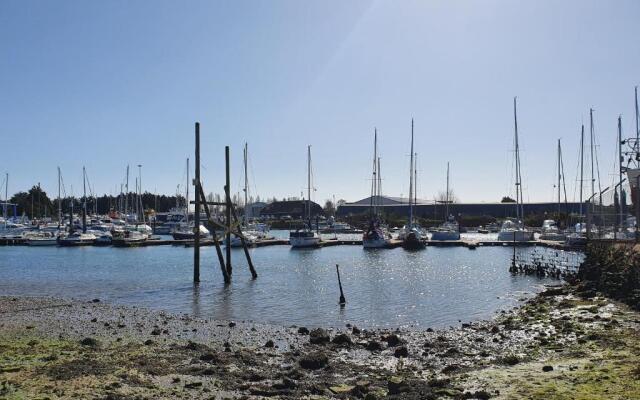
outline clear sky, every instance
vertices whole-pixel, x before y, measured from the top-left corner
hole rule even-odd
[[[451,184],[460,201],[495,201],[512,192],[513,97],[518,95],[525,201],[552,200],[557,139],[562,137],[569,196],[574,197],[580,124],[588,121],[588,108],[594,106],[601,172],[607,186],[614,171],[616,119],[622,113],[625,136],[634,136],[633,86],[640,83],[640,1],[449,1],[141,1],[0,1],[0,171],[10,172],[9,192],[25,190],[38,181],[48,192],[57,192],[57,166],[61,167],[68,192],[81,188],[83,164],[97,193],[112,193],[123,182],[126,165],[142,164],[143,189],[174,194],[177,184],[185,184],[185,159],[193,156],[193,122],[201,121],[203,179],[207,192],[222,192],[225,145],[231,145],[233,190],[240,190],[243,142],[249,142],[251,193],[266,197],[298,196],[306,186],[306,145],[312,145],[316,202],[335,196],[352,201],[369,195],[374,126],[378,128],[384,194],[397,196],[408,193],[410,120],[414,117],[419,172],[418,197],[431,198],[444,189],[446,162],[451,161]]]

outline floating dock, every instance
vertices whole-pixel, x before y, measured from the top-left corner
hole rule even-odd
[[[502,246],[509,247],[516,246],[521,247],[538,246],[562,250],[582,250],[579,248],[568,246],[561,242],[539,240],[533,241],[518,242],[489,240],[464,239],[455,241],[442,241],[426,240],[426,247],[465,247],[471,249],[482,247]],[[118,247],[142,247],[171,245],[176,246],[193,247],[194,243],[193,240],[152,239],[144,242],[140,242]],[[329,239],[320,242],[318,247],[326,247],[347,245],[350,246],[362,246],[362,240]],[[255,242],[249,247],[285,246],[290,244],[288,239],[268,239]],[[28,245],[26,239],[22,238],[4,238],[0,240],[0,246],[19,246]],[[402,241],[393,238],[387,248],[394,248],[401,247]],[[214,241],[210,239],[208,240],[201,240],[200,246],[214,246]]]

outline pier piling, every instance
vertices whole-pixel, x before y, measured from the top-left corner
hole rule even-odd
[[[340,274],[339,270],[339,266],[340,265],[336,264],[336,268],[338,281],[340,292],[340,294],[339,303],[342,308],[346,304],[346,300],[343,291],[343,287],[342,289]]]
[[[200,196],[196,195],[195,200],[194,229],[195,236],[194,237],[194,283],[200,283]],[[195,191],[197,194],[200,187],[200,126],[199,122],[195,122],[195,176],[194,181]],[[187,204],[187,217],[189,204]]]

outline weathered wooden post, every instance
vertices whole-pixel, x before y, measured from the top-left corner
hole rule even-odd
[[[215,225],[218,224],[213,218],[209,209],[209,207],[204,207],[205,212],[207,216],[210,226],[213,239],[221,270],[225,284],[230,284],[230,278],[225,268],[225,263],[224,258],[220,244],[217,237],[217,233],[215,229]],[[206,198],[203,191],[201,184],[198,188],[197,196],[199,196],[202,204],[207,204]],[[209,203],[212,204],[219,205],[219,203]]]
[[[199,284],[200,280],[200,205],[200,196],[196,195],[195,198],[194,231],[195,234],[194,239],[194,282]],[[200,189],[200,127],[199,122],[195,122],[195,178],[193,183],[195,187],[195,192],[198,193]],[[188,222],[188,210],[189,204],[187,204],[187,224]]]
[[[225,216],[226,220],[226,265],[227,273],[230,278],[232,274],[231,251],[231,231],[232,227],[231,218],[231,207],[232,207],[230,191],[230,159],[229,146],[225,146],[225,169],[226,173],[225,188],[226,206],[225,210],[226,214]]]
[[[340,292],[339,304],[340,304],[342,308],[346,303],[346,301],[345,297],[343,293],[343,289],[341,283],[339,268],[339,266],[340,265],[336,264],[336,268],[339,286]]]

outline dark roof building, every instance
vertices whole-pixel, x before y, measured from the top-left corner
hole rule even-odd
[[[306,217],[306,209],[308,202],[305,200],[294,200],[292,201],[281,201],[268,204],[259,212],[262,217],[275,218],[291,217],[293,219],[300,219]],[[325,216],[324,211],[320,205],[314,202],[310,202],[311,208],[311,216],[313,220],[318,216]]]
[[[497,218],[516,217],[516,203],[451,203],[449,207],[449,214],[456,216],[491,216]],[[445,204],[418,199],[414,207],[414,215],[424,218],[437,220],[445,218]],[[382,196],[375,202],[381,206],[383,212],[401,215],[408,214],[408,198],[388,197]],[[369,211],[371,196],[361,200],[339,206],[336,213],[338,217],[364,213]],[[537,202],[533,203],[525,203],[523,207],[525,216],[550,214],[558,212],[558,204],[554,202]],[[580,212],[580,202],[571,202],[560,204],[560,213],[568,212],[576,214]],[[586,202],[581,210],[586,210]]]

